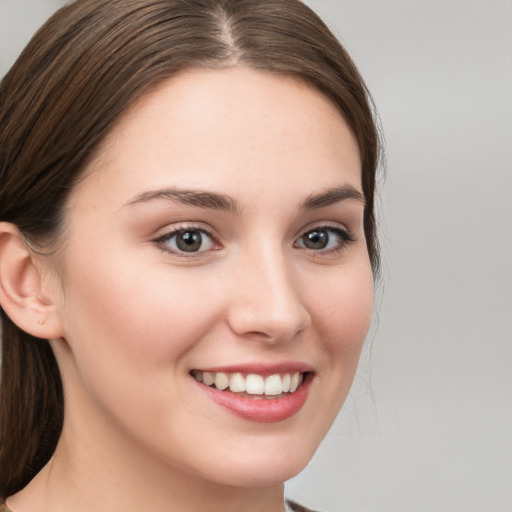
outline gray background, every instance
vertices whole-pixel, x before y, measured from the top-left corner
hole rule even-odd
[[[379,289],[376,319],[351,395],[327,439],[307,469],[287,485],[289,494],[323,511],[413,512],[512,512],[512,0],[308,0],[341,39],[358,64],[373,93],[381,118],[387,145],[388,173],[382,193],[381,221],[384,257],[384,277]],[[4,73],[32,33],[61,2],[57,0],[0,0],[0,76]]]

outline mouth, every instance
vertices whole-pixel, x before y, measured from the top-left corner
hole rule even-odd
[[[253,368],[247,371],[237,367],[237,371],[193,370],[189,373],[203,393],[212,401],[239,418],[254,422],[271,423],[283,421],[295,415],[303,407],[307,400],[314,375],[314,371],[299,371],[296,367],[292,370],[280,369],[263,369],[259,371]]]
[[[310,372],[303,372],[277,373],[267,376],[254,373],[245,374],[240,372],[229,373],[227,372],[212,372],[206,371],[194,370],[190,373],[196,381],[212,388],[218,391],[228,391],[252,399],[273,399],[285,397],[296,392]]]

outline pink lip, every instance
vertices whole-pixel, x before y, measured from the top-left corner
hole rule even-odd
[[[237,416],[250,421],[265,423],[279,422],[289,418],[298,412],[306,402],[308,396],[313,374],[309,373],[304,376],[304,381],[296,391],[281,398],[251,398],[228,391],[220,391],[212,387],[207,386],[194,380],[194,381],[207,396],[212,400]],[[253,365],[247,373],[261,373],[255,371]],[[239,365],[237,369],[240,373],[244,373]],[[273,373],[280,373],[280,370],[273,369]],[[217,371],[229,371],[227,370],[214,370]]]

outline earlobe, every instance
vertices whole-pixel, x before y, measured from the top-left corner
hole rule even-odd
[[[3,222],[0,225],[0,304],[9,318],[20,328],[35,337],[46,339],[54,339],[62,336],[60,319],[57,307],[53,300],[44,293],[40,266],[36,264],[33,253],[28,249],[21,234],[15,225]]]

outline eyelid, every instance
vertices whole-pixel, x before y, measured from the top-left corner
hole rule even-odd
[[[213,252],[223,248],[219,241],[219,237],[214,229],[209,226],[205,228],[202,222],[186,222],[178,223],[167,227],[163,233],[151,239],[163,252],[186,259],[203,258],[209,255]],[[335,221],[320,221],[308,225],[303,228],[296,237],[293,245],[298,248],[313,253],[318,256],[341,252],[351,243],[356,241],[357,237],[344,225]],[[178,234],[187,231],[197,231],[210,238],[214,246],[213,248],[200,251],[192,251],[188,253],[186,251],[174,250],[165,243]],[[303,246],[298,245],[298,241],[308,233],[316,230],[320,231],[323,230],[332,232],[342,240],[336,247],[324,249],[313,249]]]
[[[357,237],[345,226],[339,223],[331,221],[318,222],[303,228],[297,237],[294,246],[302,250],[308,251],[319,256],[342,252],[350,244],[356,241]],[[342,238],[341,243],[336,247],[324,249],[313,249],[303,246],[298,245],[298,241],[308,233],[315,231],[322,231],[322,230],[334,232],[337,236]]]
[[[218,240],[218,236],[211,231],[215,230],[206,228],[200,225],[202,223],[182,222],[169,227],[161,234],[151,240],[164,252],[182,258],[199,258],[204,257],[213,251],[218,250],[222,247]],[[165,243],[181,232],[186,232],[191,231],[198,232],[209,237],[212,241],[214,248],[201,251],[192,251],[188,253],[184,251],[174,250]]]
[[[325,221],[320,220],[308,224],[300,229],[296,236],[297,239],[304,235],[305,233],[316,230],[327,229],[341,231],[355,238],[355,236],[351,230],[344,224],[340,222],[329,220],[331,221],[323,220]]]

